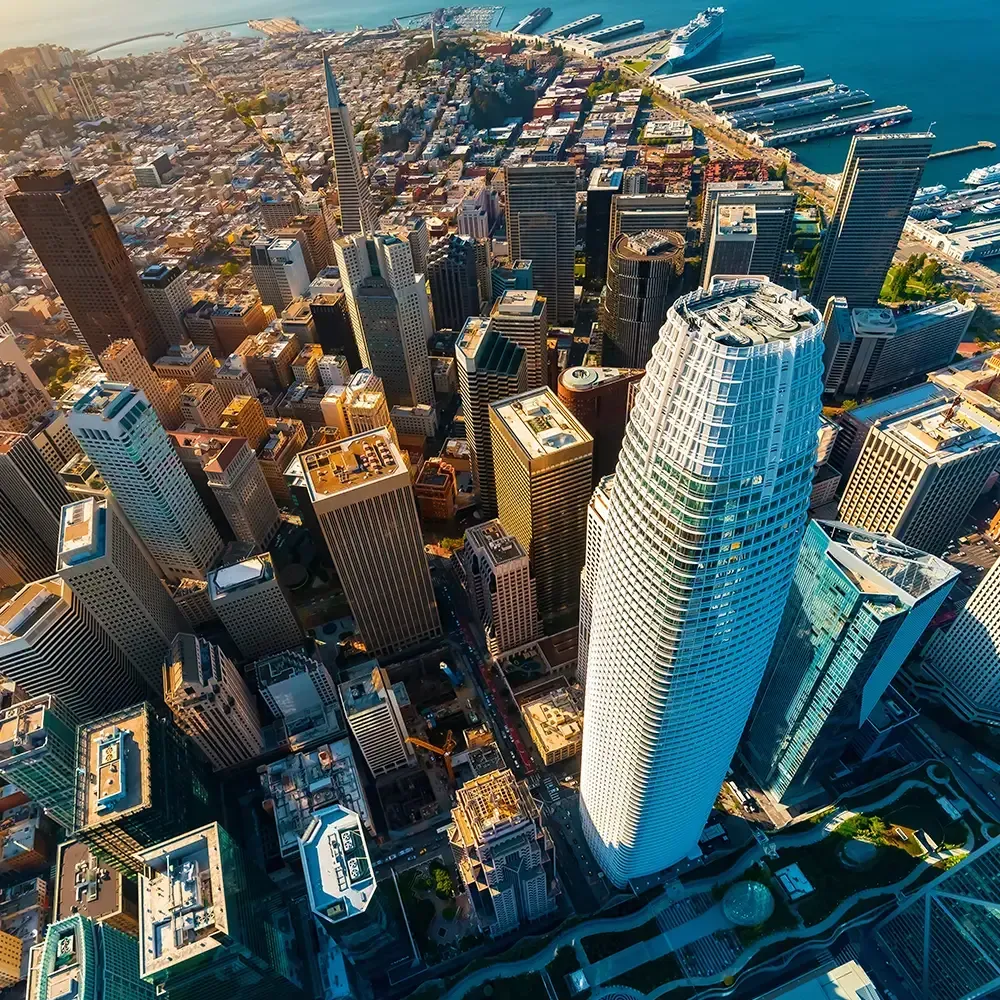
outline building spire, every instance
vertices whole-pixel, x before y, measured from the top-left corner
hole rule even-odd
[[[331,65],[329,53],[323,52],[323,58],[328,105],[332,109],[339,108],[342,104],[339,92],[339,88]]]

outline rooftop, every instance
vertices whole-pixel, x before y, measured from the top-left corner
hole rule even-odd
[[[16,703],[0,712],[0,765],[11,758],[33,753],[46,747],[48,743],[48,735],[45,727],[46,715],[51,703],[51,695],[44,695],[39,697]]]
[[[558,453],[562,450],[592,443],[592,437],[565,408],[551,390],[547,387],[527,392],[490,405],[491,411],[508,430],[529,458],[537,458]]]
[[[83,916],[98,921],[120,913],[123,905],[123,875],[114,869],[105,867],[98,862],[87,845],[81,841],[70,840],[59,845],[57,867],[59,873],[53,919],[60,920],[78,913]]]
[[[756,207],[752,203],[746,205],[723,203],[718,206],[716,218],[716,230],[719,235],[729,237],[756,237],[757,227]]]
[[[499,314],[509,316],[515,315],[528,316],[540,314],[546,299],[535,290],[519,290],[513,289],[504,292],[494,306],[494,315]]]
[[[534,740],[544,752],[549,753],[570,747],[579,747],[582,741],[583,721],[583,707],[578,696],[572,689],[562,687],[521,705],[522,715]]]
[[[518,825],[530,817],[526,815],[515,775],[508,769],[491,772],[472,779],[456,792],[457,805],[452,812],[453,818],[465,843],[478,843],[509,828]]]
[[[372,431],[299,453],[311,500],[335,495],[368,483],[381,476],[407,473],[402,458],[385,427]]]
[[[560,386],[575,392],[587,392],[624,380],[631,381],[643,375],[643,370],[606,367],[569,367],[560,374]]]
[[[359,676],[340,683],[339,688],[345,711],[348,717],[364,712],[387,700],[384,676],[376,661],[370,661],[373,665],[370,675],[367,671],[367,666],[364,674],[358,669]]]
[[[90,497],[62,507],[58,549],[57,570],[99,558],[106,552],[106,534],[107,502]]]
[[[465,534],[466,543],[471,543],[485,553],[492,566],[498,566],[504,563],[526,558],[526,554],[520,542],[513,536],[508,534],[499,520],[493,520],[468,528]]]
[[[517,373],[525,353],[523,348],[501,334],[491,319],[480,317],[470,317],[465,323],[456,344],[456,356],[461,359],[467,371],[489,371],[512,376]]]
[[[27,584],[0,608],[0,642],[24,638],[43,617],[60,603],[68,603],[69,588],[59,577],[53,577],[48,579]]]
[[[132,385],[104,381],[90,389],[73,407],[73,413],[98,416],[105,421],[111,421],[136,400],[145,408],[144,395]]]
[[[1000,437],[986,426],[981,415],[977,415],[974,409],[958,402],[933,401],[922,406],[884,418],[877,425],[883,432],[904,446],[919,453],[926,461],[938,464],[959,459],[972,452],[985,447],[994,447],[1000,444]]]
[[[250,590],[254,587],[274,579],[274,569],[270,554],[266,552],[239,562],[210,571],[207,578],[210,598],[216,600],[224,598],[232,594]]]

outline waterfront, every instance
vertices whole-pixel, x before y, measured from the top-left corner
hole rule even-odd
[[[934,120],[938,150],[961,146],[983,139],[1000,141],[1000,110],[987,90],[1000,46],[1000,21],[989,6],[955,9],[936,0],[885,0],[881,3],[846,0],[821,18],[813,5],[780,5],[759,0],[728,0],[724,38],[698,58],[698,63],[738,59],[770,51],[780,64],[802,63],[810,80],[830,75],[835,81],[869,91],[879,107],[905,103],[915,111],[911,128],[925,128]],[[350,29],[359,22],[371,27],[422,8],[410,0],[375,0],[362,6],[332,5],[325,0],[294,0],[277,8],[268,0],[217,0],[209,10],[191,0],[178,0],[169,6],[145,7],[113,0],[96,10],[66,5],[60,0],[38,0],[26,14],[19,3],[17,16],[11,13],[17,0],[0,0],[5,44],[34,44],[45,39],[77,47],[94,47],[118,38],[153,31],[190,29],[205,21],[215,23],[275,15],[294,16],[310,28]],[[704,6],[703,0],[658,4],[645,0],[628,9],[628,15],[645,19],[646,30],[680,26]],[[930,162],[923,183],[955,185],[972,167],[997,161],[996,153],[982,152]],[[848,137],[796,146],[796,152],[809,167],[833,173],[842,167]],[[541,32],[594,12],[603,12],[606,24],[618,20],[615,8],[594,0],[570,0],[552,5],[553,16],[540,28]],[[517,0],[507,6],[500,26],[508,28],[537,5],[533,0]],[[172,39],[152,39],[104,53],[108,56],[171,44]],[[247,35],[249,28],[232,30]]]

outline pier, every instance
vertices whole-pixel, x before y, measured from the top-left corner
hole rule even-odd
[[[934,159],[984,150],[992,150],[997,148],[997,143],[985,140],[980,140],[977,143],[929,154],[928,159]]]
[[[790,129],[757,132],[755,136],[756,142],[766,147],[784,146],[797,142],[806,142],[812,139],[833,137],[857,131],[860,126],[868,125],[879,126],[895,118],[901,123],[912,119],[912,110],[905,106],[894,106],[866,114]]]
[[[597,42],[608,41],[633,32],[641,31],[645,27],[643,19],[634,19],[629,21],[601,28],[581,35],[585,39]]]
[[[661,86],[673,96],[693,101],[698,101],[713,97],[733,97],[753,94],[770,83],[789,83],[801,81],[806,73],[802,65],[793,65],[704,82],[689,78],[685,79],[672,78],[672,82],[661,82]]]
[[[822,80],[779,87],[770,87],[752,92],[726,97],[709,97],[703,103],[709,106],[716,113],[754,108],[764,105],[781,103],[795,99],[828,91],[835,85],[831,77]]]
[[[595,13],[587,15],[577,20],[556,28],[544,33],[542,37],[551,38],[560,38],[579,33],[581,30],[593,27],[603,22],[603,15]]]
[[[750,72],[756,70],[770,69],[775,66],[777,61],[775,56],[771,54],[763,55],[690,69],[689,71],[673,74],[665,75],[659,78],[658,82],[667,87],[682,81],[706,82],[732,76],[740,72]]]
[[[864,91],[841,87],[822,92],[812,96],[801,97],[795,100],[767,105],[744,111],[730,111],[721,116],[732,129],[751,130],[759,126],[773,125],[777,121],[805,117],[873,104],[873,99]]]

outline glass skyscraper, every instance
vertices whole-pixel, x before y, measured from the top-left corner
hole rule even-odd
[[[618,886],[676,863],[695,847],[744,728],[769,655],[793,573],[810,495],[820,411],[823,330],[818,310],[788,291],[760,278],[715,284],[679,299],[669,312],[631,410],[608,508],[592,595],[581,788],[582,820],[589,844],[608,877]]]
[[[827,774],[876,704],[948,594],[959,573],[941,559],[904,545],[893,538],[832,522],[811,521],[806,529],[790,593],[741,752],[765,791],[786,802],[808,796],[815,775]]]

